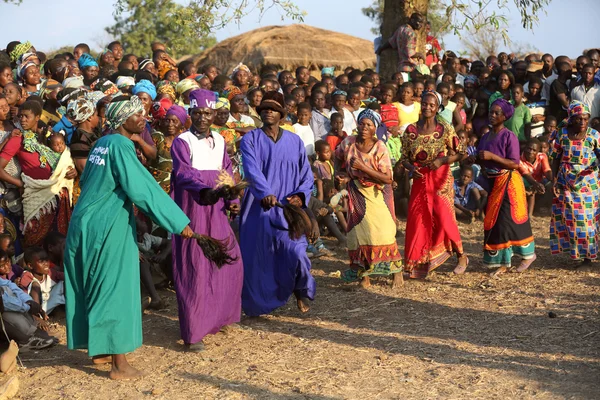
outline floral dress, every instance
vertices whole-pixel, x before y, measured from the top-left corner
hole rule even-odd
[[[170,180],[172,169],[171,146],[167,144],[163,133],[154,130],[152,137],[157,149],[157,157],[150,167],[149,165],[149,170],[157,182],[166,193],[170,194]]]

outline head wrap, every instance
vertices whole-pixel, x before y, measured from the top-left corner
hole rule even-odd
[[[112,53],[112,50],[106,48],[98,54],[97,61],[100,61],[102,57],[102,56],[109,52]]]
[[[183,126],[184,126],[187,120],[187,111],[182,107],[178,105],[174,104],[168,110],[166,114],[166,116],[174,115],[174,116],[178,118],[182,125]]]
[[[575,116],[577,116],[585,114],[591,114],[589,107],[585,104],[579,101],[575,100],[574,100],[569,103],[568,110],[567,109],[568,115],[568,122],[570,123]]]
[[[170,98],[162,98],[162,99],[153,103],[150,111],[152,116],[155,120],[159,120],[165,118],[169,109],[173,104]]]
[[[200,88],[198,84],[195,80],[191,79],[182,79],[176,86],[176,91],[178,95],[181,95],[189,90]]]
[[[21,56],[27,52],[31,49],[32,45],[29,41],[27,41],[19,44],[11,51],[10,56],[12,62],[17,62]]]
[[[27,68],[31,67],[32,66],[36,66],[37,68],[37,64],[32,61],[29,61],[25,63],[18,66],[17,69],[17,75],[22,79],[24,79]]]
[[[321,71],[321,77],[328,76],[334,77],[332,76],[334,76],[335,68],[336,67],[323,67]]]
[[[38,91],[40,97],[44,100],[46,100],[46,96],[50,93],[56,89],[62,89],[62,85],[57,81],[53,79],[50,79],[46,80],[42,80],[40,87]]]
[[[157,94],[155,86],[149,81],[144,79],[142,80],[141,80],[133,87],[132,92],[135,95],[142,92],[147,93],[151,98],[153,100],[156,98]]]
[[[107,96],[102,92],[100,91],[92,91],[84,93],[84,97],[90,101],[96,106],[99,101],[103,99],[103,98]]]
[[[226,98],[220,97],[219,99],[218,97],[217,103],[215,107],[215,109],[225,108],[228,110],[230,110],[230,103],[228,99]]]
[[[466,75],[464,79],[464,84],[468,83],[472,83],[476,85],[478,85],[478,79],[476,76],[472,75]]]
[[[217,102],[217,94],[211,91],[203,89],[197,89],[192,91],[189,95],[190,103],[190,109],[197,108],[208,108],[215,109]]]
[[[87,99],[83,98],[79,98],[68,103],[67,114],[69,118],[73,121],[78,124],[83,122],[93,115],[96,109],[95,104],[91,101]]]
[[[372,121],[377,129],[380,125],[382,121],[380,114],[375,111],[368,108],[366,108],[358,115],[357,122],[359,123],[364,119],[368,119]]]
[[[66,88],[58,94],[63,96],[59,101],[60,104],[67,107],[69,102],[78,98],[84,96],[85,92],[84,89],[80,88],[75,89],[71,90]],[[68,92],[67,95],[63,93]]]
[[[98,67],[98,63],[96,61],[90,54],[86,53],[85,53],[80,56],[80,57],[78,61],[78,65],[80,69],[83,69],[89,67]]]
[[[442,98],[441,94],[435,91],[424,91],[421,96],[422,100],[426,95],[432,96],[435,98],[438,105],[438,113],[442,112],[445,108],[442,103]]]
[[[144,110],[142,102],[138,97],[134,95],[128,100],[109,103],[105,114],[108,126],[113,129],[118,129],[127,119],[135,114]]]
[[[157,94],[164,94],[168,96],[174,102],[175,102],[177,95],[175,89],[176,85],[172,82],[164,80],[157,82],[156,86],[157,92]]]
[[[204,74],[196,74],[193,79],[200,84],[200,80],[206,77],[206,75]]]
[[[240,62],[233,70],[232,72],[232,76],[236,75],[240,70],[248,73],[251,74],[251,72],[249,68],[244,64]]]
[[[150,59],[143,59],[139,64],[139,70],[144,70],[145,67],[151,64],[154,65],[155,65],[153,61]]]
[[[225,88],[222,93],[222,97],[226,97],[230,102],[235,96],[243,94],[241,90],[236,86],[230,86],[226,88]]]
[[[121,89],[130,86],[135,86],[135,81],[134,77],[130,76],[118,76],[116,82],[115,82],[118,88]]]
[[[107,96],[112,95],[117,96],[122,94],[119,90],[117,86],[111,81],[107,80],[96,86],[96,89],[102,91],[105,96]]]
[[[176,70],[176,68],[171,65],[168,61],[164,60],[159,60],[157,69],[158,71],[158,76],[160,79],[164,79],[165,75],[170,71],[172,70]]]
[[[343,96],[347,97],[347,92],[344,91],[339,89],[336,89],[332,94],[331,96],[332,98],[336,96]]]
[[[514,112],[514,106],[506,100],[502,98],[500,98],[496,100],[491,104],[490,109],[495,105],[499,106],[501,109],[506,119],[507,120],[511,118],[513,116]]]
[[[17,65],[27,63],[27,62],[32,61],[36,63],[36,65],[40,65],[40,61],[37,55],[37,53],[31,52],[27,52],[20,56],[20,57],[17,61]]]
[[[74,76],[65,79],[62,84],[65,89],[68,88],[80,88],[84,86],[83,77],[84,76]]]

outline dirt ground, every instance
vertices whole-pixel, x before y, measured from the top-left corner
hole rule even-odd
[[[20,399],[131,399],[146,398],[169,399],[475,399],[600,399],[600,318],[599,313],[600,265],[596,273],[575,271],[568,256],[551,257],[548,248],[548,219],[533,218],[539,260],[524,274],[508,273],[497,279],[490,278],[481,261],[482,224],[461,225],[464,243],[471,261],[465,276],[452,275],[455,257],[424,281],[410,281],[399,291],[392,290],[387,279],[375,279],[370,290],[361,290],[334,277],[335,271],[345,269],[346,253],[314,261],[312,269],[319,288],[309,315],[300,315],[293,302],[269,316],[251,321],[245,320],[230,333],[205,338],[207,350],[201,354],[184,353],[179,330],[174,292],[163,291],[170,307],[160,312],[147,313],[143,318],[144,346],[132,355],[133,365],[146,371],[147,377],[133,382],[114,382],[107,378],[108,366],[93,366],[84,352],[67,351],[65,344],[64,320],[58,320],[53,327],[62,344],[48,350],[21,355],[25,368],[16,373],[21,383]]]

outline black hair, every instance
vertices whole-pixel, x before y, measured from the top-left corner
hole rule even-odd
[[[547,115],[545,118],[545,123],[547,122],[554,121],[556,123],[558,122],[556,117],[552,115]]]
[[[323,199],[326,204],[330,204],[329,203],[331,199],[331,196],[329,196],[329,193],[335,188],[334,183],[332,179],[324,179],[322,180],[323,184]]]
[[[48,259],[48,255],[46,251],[41,247],[37,246],[33,246],[25,249],[24,254],[24,260],[25,264],[29,264],[35,261],[35,259],[46,260]]]
[[[436,90],[438,92],[440,92],[441,89],[447,89],[448,91],[450,90],[450,86],[449,84],[445,82],[442,82],[437,85]]]
[[[348,77],[350,81],[353,81],[355,77],[361,75],[361,80],[363,74],[361,70],[357,69],[354,69],[356,70],[352,70],[349,74],[348,72]]]
[[[9,54],[16,48],[16,46],[20,44],[22,42],[18,41],[12,41],[8,43],[6,47],[6,53]]]
[[[198,69],[204,74],[207,74],[208,70],[213,67],[218,70],[216,66],[213,64],[209,64],[205,65]]]
[[[390,91],[392,91],[392,96],[395,97],[397,93],[397,88],[394,86],[390,84],[384,84],[381,88],[381,93],[382,93],[389,90]]]
[[[316,84],[312,87],[311,96],[312,99],[312,93],[313,95],[316,91],[320,91],[325,95],[327,95],[327,85],[321,82],[320,82]]]
[[[1,249],[0,250],[0,260],[5,259],[9,259],[10,261],[10,257],[7,252]],[[1,241],[1,237],[0,239]]]
[[[45,53],[40,51],[36,51],[36,55],[38,58],[40,62],[40,64],[43,64],[47,61],[47,57]]]
[[[302,102],[297,105],[297,109],[298,113],[302,110],[307,110],[311,112],[312,112],[312,108],[310,104],[307,102]]]
[[[135,75],[135,79],[136,83],[139,82],[144,79],[149,81],[154,84],[155,82],[155,78],[153,74],[147,71],[143,70],[138,70]]]
[[[49,233],[48,233],[44,240],[43,245],[44,251],[48,252],[49,247],[58,245],[62,240],[66,240],[66,236],[63,234],[59,232],[54,231]]]
[[[540,77],[533,75],[529,80],[529,87],[533,84],[539,84],[541,90],[543,87],[543,83]]]
[[[42,115],[43,107],[43,102],[37,95],[35,99],[33,95],[27,98],[27,100],[19,107],[19,111],[31,111],[34,115],[38,117]]]
[[[226,75],[219,75],[215,77],[213,81],[213,85],[219,86],[223,86],[228,80],[232,80]]]
[[[290,102],[298,103],[295,97],[293,95],[289,94],[287,95],[285,95],[284,100],[286,105]]]
[[[80,48],[84,50],[84,53],[91,53],[91,50],[89,46],[85,43],[79,43],[73,48],[75,49]]]
[[[524,92],[524,88],[522,84],[516,83],[513,86],[513,91],[517,89],[517,88],[521,89],[522,92]]]
[[[11,69],[11,67],[9,63],[7,63],[0,61],[0,72],[5,70],[6,68]]]
[[[300,66],[296,68],[295,73],[296,78],[303,69],[307,69],[307,70],[309,69],[305,66]],[[263,72],[265,68],[263,66],[263,70],[260,71]]]
[[[348,91],[348,97],[350,97],[354,95],[360,95],[360,91],[359,91],[358,87],[350,87],[350,89]]]
[[[467,170],[471,171],[473,175],[473,173],[474,173],[472,165],[464,164],[463,163],[460,167],[460,171],[463,172]]]
[[[342,114],[337,112],[333,113],[332,113],[330,117],[330,119],[332,122],[335,116],[336,120],[337,118],[341,118],[342,122],[344,118]]]
[[[318,153],[322,153],[325,149],[326,147],[330,147],[329,143],[327,141],[323,140],[317,140],[315,143],[315,152]]]
[[[527,142],[528,146],[530,144],[535,144],[539,146],[540,149],[541,147],[541,142],[536,138],[530,138]]]
[[[368,75],[363,75],[360,81],[366,84],[369,83],[374,84],[372,77]]]
[[[466,94],[465,96],[464,92],[456,92],[452,99],[452,101],[456,103],[458,99],[462,97],[464,101],[465,98],[466,100]]]
[[[315,85],[312,90],[311,93],[311,97],[310,95],[311,100],[314,100],[317,94],[319,93],[323,95],[324,97],[326,94],[326,90],[324,91],[320,90],[321,86],[319,86]]]
[[[185,60],[179,63],[177,68],[180,76],[185,78],[186,77],[186,73],[185,70],[189,65],[193,65],[193,62],[189,60]]]
[[[0,62],[10,65],[11,64],[11,60],[9,55],[5,52],[4,51],[0,51]]]
[[[595,117],[591,119],[589,125],[592,129],[599,130],[600,128],[600,119],[599,117]]]
[[[117,40],[115,41],[113,41],[107,45],[107,49],[108,49],[112,51],[112,48],[117,45],[121,45],[121,42]]]
[[[376,111],[380,112],[381,108],[380,103],[376,101],[372,101],[372,102],[368,104],[366,108]]]
[[[409,88],[413,90],[414,92],[415,87],[414,83],[421,83],[425,84],[424,83],[421,79],[421,81],[409,82],[405,82],[400,86],[399,90],[406,89],[404,88]]]

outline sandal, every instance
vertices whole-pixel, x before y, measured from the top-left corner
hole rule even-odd
[[[19,349],[20,352],[26,352],[34,350],[39,350],[47,348],[53,346],[55,343],[53,339],[51,338],[46,339],[35,336],[32,336],[26,344],[20,346]]]
[[[523,272],[528,269],[533,262],[537,259],[537,255],[534,253],[533,257],[527,260],[523,259],[520,264],[517,268],[516,271],[520,273]]]
[[[453,271],[454,274],[459,275],[463,275],[466,270],[469,264],[469,259],[466,255],[462,257],[466,258],[466,263],[463,265],[461,265],[460,261],[461,257],[459,257],[457,266],[455,268]]]

